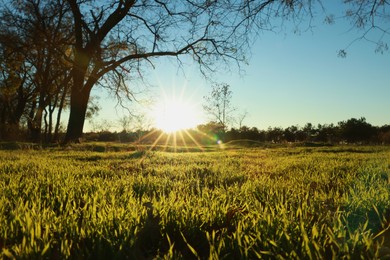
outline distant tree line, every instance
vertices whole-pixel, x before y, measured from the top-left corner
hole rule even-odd
[[[142,144],[150,144],[154,143],[159,145],[166,144],[171,145],[175,143],[179,145],[194,145],[195,142],[201,145],[210,145],[235,141],[243,141],[265,143],[305,143],[328,144],[390,144],[390,125],[374,126],[369,123],[363,117],[359,119],[353,118],[333,124],[319,124],[315,126],[309,123],[302,127],[295,125],[286,128],[278,127],[270,127],[266,130],[262,130],[255,127],[242,126],[241,128],[232,128],[225,130],[222,124],[214,122],[210,122],[206,124],[198,125],[196,129],[190,129],[176,134],[176,138],[157,129],[146,130],[128,131],[114,132],[104,131],[96,133],[92,132],[85,134],[85,139],[88,141],[130,142]]]
[[[272,142],[276,143],[289,142],[304,142],[327,143],[331,144],[340,143],[369,144],[390,144],[390,125],[386,125],[378,127],[369,124],[363,116],[361,119],[352,118],[348,120],[339,122],[337,125],[331,124],[319,124],[315,126],[309,122],[303,127],[295,125],[286,128],[276,127],[270,127],[266,130],[260,130],[255,127],[251,127],[251,128],[244,126],[239,129],[232,128],[225,133],[225,140],[227,141],[245,139],[263,142]]]

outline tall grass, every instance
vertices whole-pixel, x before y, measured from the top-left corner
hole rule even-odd
[[[50,150],[0,151],[0,250],[2,258],[83,258],[96,259],[189,258],[232,259],[253,258],[276,259],[289,258],[321,259],[325,258],[368,259],[385,257],[389,249],[390,197],[390,148],[367,147],[347,148],[339,147],[319,148],[238,149],[192,153],[142,152],[133,151],[101,152],[77,150]]]

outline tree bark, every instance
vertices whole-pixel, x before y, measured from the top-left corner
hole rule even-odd
[[[60,102],[58,108],[56,123],[54,134],[54,141],[59,141],[59,129],[61,121],[62,110],[64,107],[65,100],[68,90],[68,85],[64,85],[63,93],[62,93]],[[65,81],[66,83],[67,84],[69,83]]]
[[[79,140],[82,136],[85,119],[90,93],[90,89],[82,88],[82,85],[78,88],[75,84],[72,89],[70,109],[70,114],[68,124],[67,131],[64,142],[66,143],[75,142],[81,142]],[[83,85],[83,81],[82,81],[78,83]]]

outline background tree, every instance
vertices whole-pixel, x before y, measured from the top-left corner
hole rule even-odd
[[[316,140],[320,142],[331,143],[340,141],[339,140],[338,131],[337,127],[333,124],[319,124],[318,123]]]
[[[390,144],[390,125],[384,125],[378,129],[378,141],[382,144]]]
[[[285,140],[288,142],[293,142],[298,141],[299,129],[299,127],[295,125],[292,126],[288,127],[284,130],[284,131],[283,135]]]
[[[70,81],[70,66],[65,60],[64,54],[69,49],[71,40],[69,22],[65,3],[61,0],[51,1],[26,0],[22,2],[18,1],[10,1],[0,8],[0,47],[4,55],[4,59],[1,63],[3,68],[2,80],[1,96],[9,112],[9,124],[17,126],[23,117],[26,122],[33,141],[40,141],[43,123],[46,141],[51,141],[53,132],[57,138],[62,109],[65,105]],[[57,109],[57,122],[55,123],[54,113]],[[2,116],[2,122],[7,120]]]
[[[234,118],[232,113],[236,110],[231,103],[232,96],[232,92],[229,85],[225,83],[220,84],[214,84],[210,93],[208,96],[204,96],[204,102],[203,108],[207,114],[211,116],[212,120],[220,124],[226,130],[228,124],[231,123]]]
[[[302,132],[303,137],[304,141],[309,141],[313,140],[318,133],[315,128],[311,123],[306,123],[304,127],[303,127],[301,132]]]
[[[13,139],[18,136],[21,118],[25,115],[26,108],[28,101],[32,99],[33,89],[31,82],[28,79],[28,65],[23,62],[24,58],[22,53],[13,51],[13,49],[9,47],[14,39],[13,35],[6,34],[1,30],[0,54],[2,58],[0,61],[0,140]],[[14,42],[15,46],[18,44]]]
[[[261,131],[255,127],[252,127],[250,128],[246,126],[242,126],[240,129],[240,139],[246,139],[256,141],[265,141],[265,133],[262,131]]]
[[[269,127],[266,134],[266,140],[270,142],[281,142],[283,139],[284,130],[282,128],[278,127],[272,127],[274,128]]]
[[[151,121],[144,112],[136,111],[131,113],[131,114],[127,116],[123,116],[119,121],[119,122],[122,127],[122,133],[128,133],[132,132],[134,139],[135,140],[139,142],[141,141],[143,136],[152,128],[152,124]]]
[[[364,117],[362,117],[359,119],[352,118],[346,121],[342,121],[338,123],[340,131],[340,134],[343,139],[344,140],[350,143],[363,142],[364,142],[368,143],[372,137],[374,137],[376,130],[372,125],[368,123]]]
[[[243,122],[245,120],[248,115],[248,111],[246,110],[244,110],[244,111],[238,114],[237,116],[237,120],[239,128],[240,130],[243,125],[244,127]]]

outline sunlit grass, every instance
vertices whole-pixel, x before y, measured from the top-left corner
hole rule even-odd
[[[200,152],[205,150],[204,146],[197,141],[188,129],[184,129],[176,131],[170,132],[166,132],[156,129],[143,136],[137,141],[133,144],[137,145],[141,145],[142,147],[146,147],[142,143],[149,138],[154,135],[159,134],[155,139],[152,144],[147,147],[149,152],[156,149],[158,147],[162,147],[163,151],[171,150],[172,147],[174,152],[176,152],[180,149],[180,150],[184,149],[188,152],[194,148],[198,149]],[[198,130],[192,130],[199,134],[200,134],[212,143],[217,144],[216,148],[217,147],[222,148],[224,147],[221,141],[217,138],[208,134],[202,132]],[[189,139],[191,142],[187,143],[186,139]]]
[[[330,258],[371,259],[385,256],[389,247],[390,201],[390,149],[385,147],[335,147],[317,148],[235,149],[203,148],[203,152],[194,144],[179,146],[163,142],[140,149],[133,147],[128,152],[123,144],[117,150],[107,144],[105,151],[95,152],[78,145],[66,150],[58,148],[38,151],[28,150],[0,151],[0,258],[129,258],[133,259],[150,258],[240,258],[314,258],[319,259]]]

